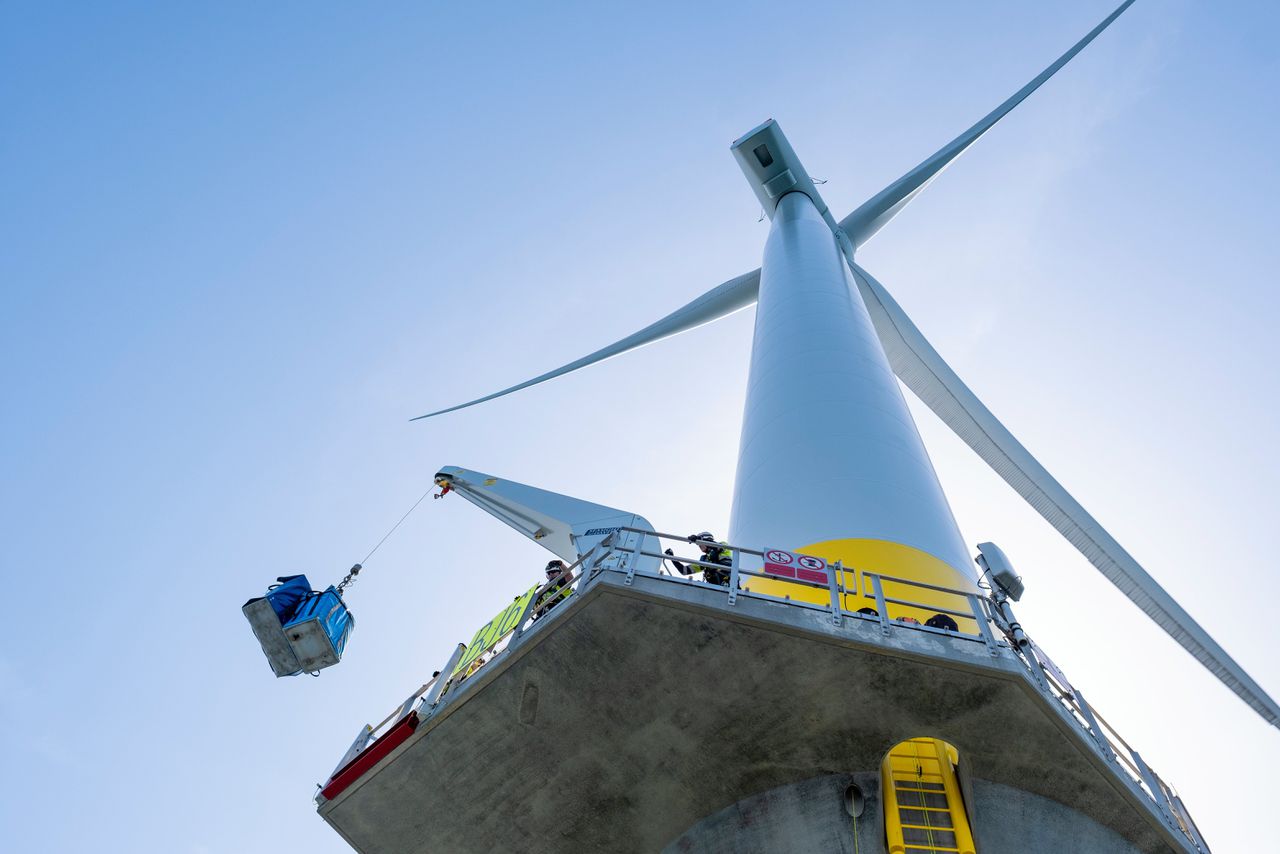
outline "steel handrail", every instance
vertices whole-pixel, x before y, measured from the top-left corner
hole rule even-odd
[[[835,597],[839,604],[826,609],[838,618],[855,614],[844,607],[846,596],[874,598],[871,593],[858,594],[856,589],[851,593],[844,584],[845,572],[865,578],[876,576],[887,582],[906,585],[967,599],[974,593],[893,576],[842,566],[835,573],[839,580]],[[672,560],[686,565],[718,570],[726,569],[725,565],[644,549],[642,536],[633,546],[619,545],[613,547],[616,551],[663,560]],[[940,606],[892,597],[883,597],[884,603],[901,605],[950,615],[962,619],[971,620],[980,626],[985,621],[989,621],[987,615],[969,611],[958,611]],[[734,552],[763,556],[764,552],[717,541],[690,540],[686,537],[623,526],[618,530],[692,543],[713,546]],[[817,589],[830,589],[830,575],[828,583],[814,582],[796,578],[788,578],[738,567],[737,574]],[[956,632],[966,638],[983,639],[981,631],[977,636],[966,632]],[[751,591],[741,591],[753,596],[768,596]],[[834,565],[828,567],[829,573],[835,571]]]
[[[926,610],[930,610],[956,617],[975,621],[979,619],[971,612],[962,612],[931,604],[927,605],[897,598],[885,596],[882,600],[888,604],[896,604]],[[863,594],[863,598],[875,599],[874,594]]]
[[[711,540],[690,539],[688,536],[684,536],[625,526],[620,526],[618,530],[633,533],[649,535],[661,539],[673,540],[693,544],[703,543],[733,550],[746,554],[751,554],[757,556],[763,556],[763,551],[743,547],[733,546],[729,544]],[[619,546],[618,549],[629,551],[626,547]]]
[[[1050,670],[1034,657],[1029,661],[1020,655],[1025,664],[1041,674],[1040,684],[1064,707],[1080,728],[1105,744],[1104,757],[1118,761],[1135,787],[1145,794],[1168,825],[1182,834],[1199,851],[1209,851],[1192,818],[1171,786],[1152,769],[1108,721],[1082,699],[1079,691],[1069,692],[1064,689]]]
[[[869,575],[873,574],[877,575],[884,581],[892,583],[899,583],[943,593],[964,597],[971,595],[974,591],[963,591],[922,582],[878,573],[874,573],[863,571],[863,575]]]
[[[763,551],[717,541],[692,540],[684,536],[625,526],[621,526],[618,530],[699,545],[703,544],[756,556],[764,556]],[[964,591],[904,578],[842,566],[844,572],[862,576],[878,575],[886,582],[904,584],[941,593],[964,597],[972,595],[974,591]],[[643,556],[669,560],[674,559],[682,563],[696,565],[706,568],[725,569],[725,565],[701,561],[697,559],[644,550],[642,537],[634,546],[619,545],[612,547],[619,552],[638,553]],[[741,569],[739,573],[791,583],[820,587],[827,586],[820,583],[781,577],[770,574]],[[934,606],[918,603],[898,603],[928,609]],[[844,595],[859,595],[854,591],[843,590]],[[965,615],[972,619],[972,615]]]

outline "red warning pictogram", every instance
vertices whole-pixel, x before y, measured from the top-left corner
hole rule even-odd
[[[826,561],[821,558],[807,555],[802,555],[779,549],[765,549],[764,554],[764,573],[784,578],[796,579],[824,584],[828,583],[827,566]]]

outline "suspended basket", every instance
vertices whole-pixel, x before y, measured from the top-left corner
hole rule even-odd
[[[314,591],[305,575],[278,577],[277,583],[269,588],[265,596],[249,600],[242,608],[261,647],[277,677],[314,673],[338,663],[354,626],[354,617],[345,605],[337,588],[332,586],[321,592]]]

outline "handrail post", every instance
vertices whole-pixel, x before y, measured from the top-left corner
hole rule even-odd
[[[1116,756],[1112,747],[1101,729],[1091,708],[1077,687],[1073,692],[1077,706],[1087,722],[1093,737],[1102,751],[1105,758],[1109,761],[1116,762]]]
[[[635,534],[636,539],[631,552],[630,558],[627,562],[627,570],[624,582],[625,586],[632,586],[646,538],[646,533]],[[625,546],[619,546],[618,548],[625,550]]]
[[[398,710],[395,716],[395,721],[398,722],[408,715],[412,710],[413,705],[420,695],[417,691],[407,698]]]
[[[1141,757],[1137,751],[1130,749],[1130,755],[1138,769],[1141,776],[1166,823],[1175,828],[1179,827],[1167,804],[1167,797],[1162,787],[1156,778],[1154,773]]]
[[[584,558],[583,566],[588,566],[593,572],[602,571],[602,564],[616,553],[616,546],[612,541],[615,534],[611,534],[591,549]],[[585,558],[601,548],[605,549],[601,553],[594,558],[588,565],[585,561]]]
[[[879,619],[882,631],[885,635],[889,635],[891,628],[887,612],[887,606],[881,580],[879,574],[869,573],[864,573],[864,578],[869,577],[871,578]]]
[[[1013,648],[1015,652],[1020,653],[1023,659],[1028,665],[1033,679],[1038,687],[1051,698],[1055,696],[1045,675],[1045,668],[1036,652],[1036,648],[1029,644],[1020,647],[1015,644]]]
[[[372,738],[373,732],[372,727],[366,724],[362,729],[347,751],[343,756],[328,778],[330,780],[363,750]]]
[[[850,592],[846,583],[848,576],[849,570],[843,566],[843,562],[839,561],[841,569],[839,577],[840,595],[840,601],[842,616],[848,608]],[[857,571],[855,567],[852,571],[854,589],[853,594],[856,602],[858,593],[857,576]]]
[[[419,708],[426,710],[432,709],[440,700],[446,687],[452,682],[453,672],[467,648],[466,644],[459,643],[436,679],[435,683],[423,698]]]
[[[731,562],[729,588],[727,604],[735,607],[738,593],[739,577],[739,572],[741,560],[741,551],[733,546],[731,556]]]
[[[1177,810],[1182,822],[1185,831],[1199,850],[1208,854],[1209,849],[1190,814],[1179,796],[1175,794],[1172,797],[1172,801]]]
[[[966,596],[981,636],[991,656],[999,656],[999,649],[986,617],[986,613],[977,594],[967,594]]]
[[[836,580],[838,575],[842,575],[842,564],[839,560],[835,564],[827,566],[828,584],[830,594],[832,619],[833,624],[839,628],[842,624],[842,612],[839,594]]]
[[[607,536],[604,541],[592,546],[592,548],[580,556],[576,562],[568,567],[571,571],[576,569],[577,573],[577,591],[582,593],[591,577],[588,571],[591,567],[590,560],[600,547],[608,541]]]

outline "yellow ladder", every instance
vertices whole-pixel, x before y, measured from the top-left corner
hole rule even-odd
[[[890,854],[977,854],[955,771],[959,756],[954,747],[939,739],[917,738],[899,743],[885,757],[881,770],[885,823]]]

